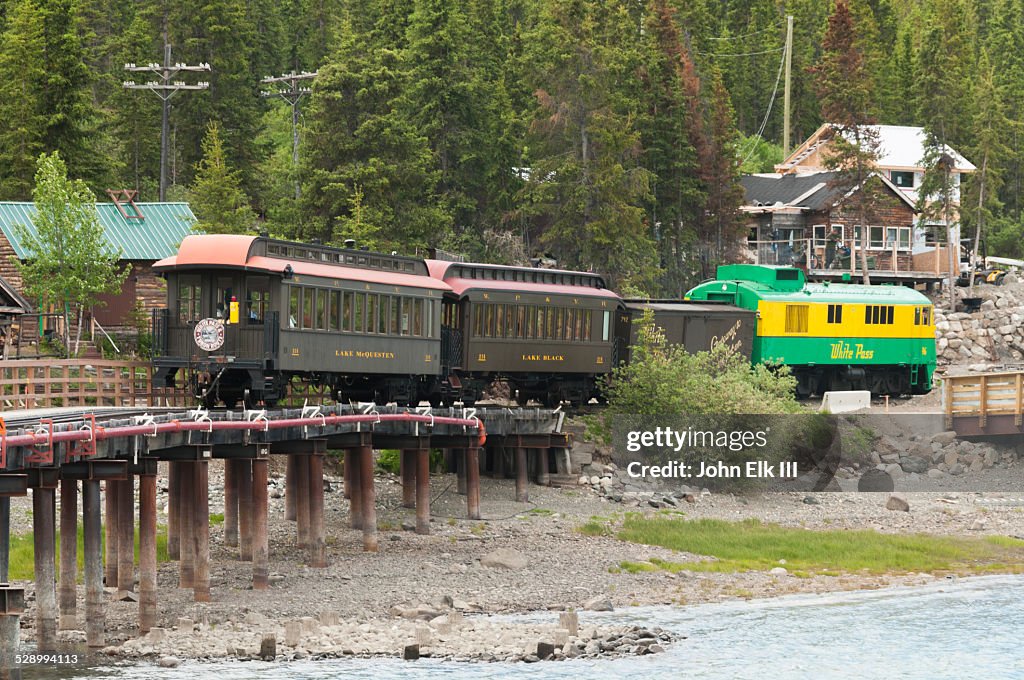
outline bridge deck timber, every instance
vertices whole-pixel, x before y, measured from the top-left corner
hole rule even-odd
[[[557,410],[530,408],[406,408],[360,404],[260,411],[186,410],[179,408],[77,409],[6,412],[0,423],[0,661],[17,651],[18,625],[7,625],[24,611],[24,590],[8,585],[10,497],[32,493],[35,558],[37,647],[40,652],[57,650],[57,630],[76,626],[77,547],[74,540],[60,541],[60,576],[55,575],[55,493],[61,491],[60,536],[76,537],[80,517],[84,525],[85,637],[90,648],[105,645],[103,587],[117,587],[116,599],[135,599],[134,529],[139,531],[139,631],[146,634],[157,621],[156,550],[157,510],[156,468],[161,461],[168,465],[168,554],[179,563],[179,587],[193,589],[195,602],[210,601],[209,462],[215,458],[224,460],[225,545],[238,549],[238,560],[252,562],[252,586],[256,590],[269,588],[268,479],[270,456],[286,456],[285,494],[286,518],[296,522],[296,543],[307,552],[309,567],[326,568],[324,514],[324,457],[330,450],[342,453],[351,528],[362,532],[364,551],[378,551],[373,449],[399,449],[404,506],[416,510],[416,533],[430,533],[430,452],[443,449],[447,464],[457,472],[458,490],[467,498],[467,518],[480,519],[480,470],[515,470],[517,500],[527,502],[530,471],[538,483],[547,484],[552,473],[568,475],[571,437],[561,431],[565,414]],[[105,554],[101,554],[101,531],[105,531]],[[107,522],[101,524],[101,506]]]

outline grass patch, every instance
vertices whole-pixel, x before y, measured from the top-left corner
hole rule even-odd
[[[576,529],[581,533],[588,536],[604,536],[611,535],[612,531],[608,526],[598,521],[591,520]]]
[[[9,578],[13,580],[34,580],[34,548],[33,535],[29,533],[10,537],[9,566]],[[167,534],[165,526],[157,526],[157,562],[168,562],[167,543]],[[84,527],[79,523],[77,541],[77,556],[79,583],[83,577],[84,565]],[[139,554],[139,534],[136,528],[134,546],[135,561],[138,562]],[[60,537],[57,531],[56,543],[58,547],[56,551],[56,557],[57,573],[59,573],[60,555],[59,547]],[[105,556],[105,530],[101,535],[101,551]]]
[[[652,572],[661,571],[660,567],[650,562],[638,562],[624,561],[620,563],[620,570],[622,571],[633,574],[645,572]]]
[[[779,565],[782,558],[790,572],[805,578],[815,573],[860,572],[875,573],[898,572],[969,572],[1024,571],[1024,541],[1003,537],[966,538],[923,535],[890,535],[868,530],[848,531],[813,531],[781,527],[752,520],[733,522],[705,519],[692,521],[632,516],[626,518],[618,537],[631,542],[658,546],[716,558],[712,560],[683,563],[652,559],[651,563],[669,571],[733,572],[770,569]]]
[[[209,522],[210,526],[215,526],[224,523],[225,517],[223,513],[211,513],[209,516]]]
[[[555,512],[547,508],[535,507],[528,510],[526,514],[540,516],[551,516],[555,514]]]

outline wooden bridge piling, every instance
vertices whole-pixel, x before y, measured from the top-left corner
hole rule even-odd
[[[474,446],[469,448],[465,449],[465,460],[467,484],[467,515],[469,519],[480,519],[480,479],[479,448]]]
[[[248,458],[240,458],[235,460],[235,471],[238,493],[239,547],[239,560],[244,561],[253,561],[253,493],[254,489],[252,459]]]
[[[60,572],[59,603],[60,613],[59,630],[73,630],[78,628],[76,611],[77,597],[77,534],[78,512],[78,483],[76,479],[64,477],[60,482],[61,509],[60,514]]]
[[[179,588],[186,588],[190,589],[194,587],[194,543],[192,539],[194,500],[191,485],[194,478],[193,461],[181,461],[177,463],[179,467],[178,480],[178,518],[180,534],[179,583]]]
[[[126,479],[116,483],[118,487],[117,498],[118,509],[117,540],[117,599],[123,599],[134,591],[135,576],[134,569],[134,536],[135,532],[134,523],[135,518],[134,475],[129,473]]]
[[[350,528],[361,531],[363,523],[363,513],[361,487],[362,477],[360,471],[360,464],[361,460],[356,449],[348,448],[344,453],[346,486],[347,496],[350,501]]]
[[[55,495],[53,487],[36,486],[32,488],[33,505],[34,570],[36,593],[36,615],[35,630],[37,651],[42,652],[56,651],[57,645],[57,614],[55,559]]]
[[[516,485],[515,489],[517,502],[528,503],[528,464],[527,449],[520,447],[515,448]]]
[[[148,633],[157,623],[157,554],[156,535],[157,529],[156,484],[156,474],[154,469],[153,472],[140,474],[139,483],[139,628],[142,634]]]
[[[324,454],[315,450],[307,458],[310,492],[308,498],[309,536],[310,566],[316,568],[324,568],[328,566],[326,558],[326,541],[324,519]]]
[[[252,491],[251,498],[251,503],[253,515],[252,528],[253,566],[253,590],[264,590],[269,588],[269,549],[268,526],[268,492],[267,488],[269,460],[265,457],[258,457],[252,461],[251,466]]]
[[[119,481],[109,479],[104,482],[105,526],[105,536],[104,549],[105,553],[104,570],[105,583],[108,587],[116,588],[118,579],[118,565],[117,554],[118,536],[117,525],[119,516],[117,498]]]
[[[412,449],[401,449],[401,456],[400,474],[402,487],[402,494],[403,498],[402,505],[405,508],[415,508],[417,504],[417,451]]]
[[[193,538],[194,552],[194,565],[193,596],[195,602],[207,602],[211,601],[210,580],[209,510],[209,463],[205,459],[193,464],[194,481],[193,486],[194,491],[191,534]]]
[[[536,470],[537,471],[536,480],[537,484],[541,486],[548,486],[550,483],[550,448],[535,448],[537,465]]]
[[[430,448],[422,448],[411,452],[414,456],[415,468],[415,496],[416,522],[415,533],[422,535],[430,535]]]
[[[297,544],[300,550],[304,550],[310,548],[310,510],[311,480],[309,455],[295,455],[296,495],[297,531]]]
[[[238,494],[236,472],[237,465],[235,459],[227,458],[223,460],[224,470],[224,545],[230,547],[238,547]]]
[[[358,447],[357,452],[359,459],[360,492],[362,504],[362,515],[363,547],[365,552],[377,552],[379,548],[377,529],[373,450],[369,444]]]
[[[291,521],[297,521],[296,496],[296,454],[288,454],[286,458],[285,491],[285,519]]]
[[[180,464],[176,461],[168,461],[168,501],[167,546],[168,557],[172,560],[180,560],[180,532],[179,527],[180,491]]]
[[[103,598],[103,579],[101,540],[102,525],[100,493],[100,480],[86,479],[83,483],[83,543],[84,557],[83,561],[86,596],[86,643],[91,648],[103,647],[105,643],[105,604]]]

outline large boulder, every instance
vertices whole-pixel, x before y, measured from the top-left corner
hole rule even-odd
[[[483,556],[480,561],[482,566],[498,569],[519,570],[525,568],[528,564],[528,558],[523,554],[513,549],[507,548],[499,548]]]

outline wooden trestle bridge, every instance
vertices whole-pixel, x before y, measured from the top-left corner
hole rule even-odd
[[[0,668],[8,668],[18,646],[19,617],[24,611],[24,590],[8,584],[10,497],[32,493],[36,600],[35,634],[38,652],[57,650],[57,628],[77,627],[76,597],[78,521],[84,528],[85,629],[88,647],[104,646],[105,583],[122,600],[135,588],[134,531],[139,531],[139,632],[144,634],[157,624],[157,464],[169,463],[168,554],[180,563],[179,587],[193,590],[195,602],[210,601],[209,462],[217,458],[225,461],[225,544],[238,547],[239,560],[252,562],[252,588],[268,589],[268,469],[270,456],[286,455],[286,518],[296,520],[298,545],[307,551],[310,567],[326,567],[323,468],[327,450],[344,452],[345,496],[349,499],[351,528],[362,531],[364,551],[378,550],[373,449],[400,449],[403,506],[416,509],[416,533],[430,533],[430,450],[443,449],[458,473],[458,490],[466,496],[468,518],[480,519],[480,470],[503,466],[507,453],[515,460],[517,500],[526,501],[528,468],[532,467],[543,484],[551,472],[567,473],[569,438],[560,432],[564,414],[547,409],[465,408],[417,409],[368,405],[243,412],[126,408],[5,413],[0,425]],[[60,488],[60,575],[55,574],[55,494]],[[138,513],[134,501],[136,484],[139,489]],[[101,550],[101,531],[105,531],[105,550]]]

